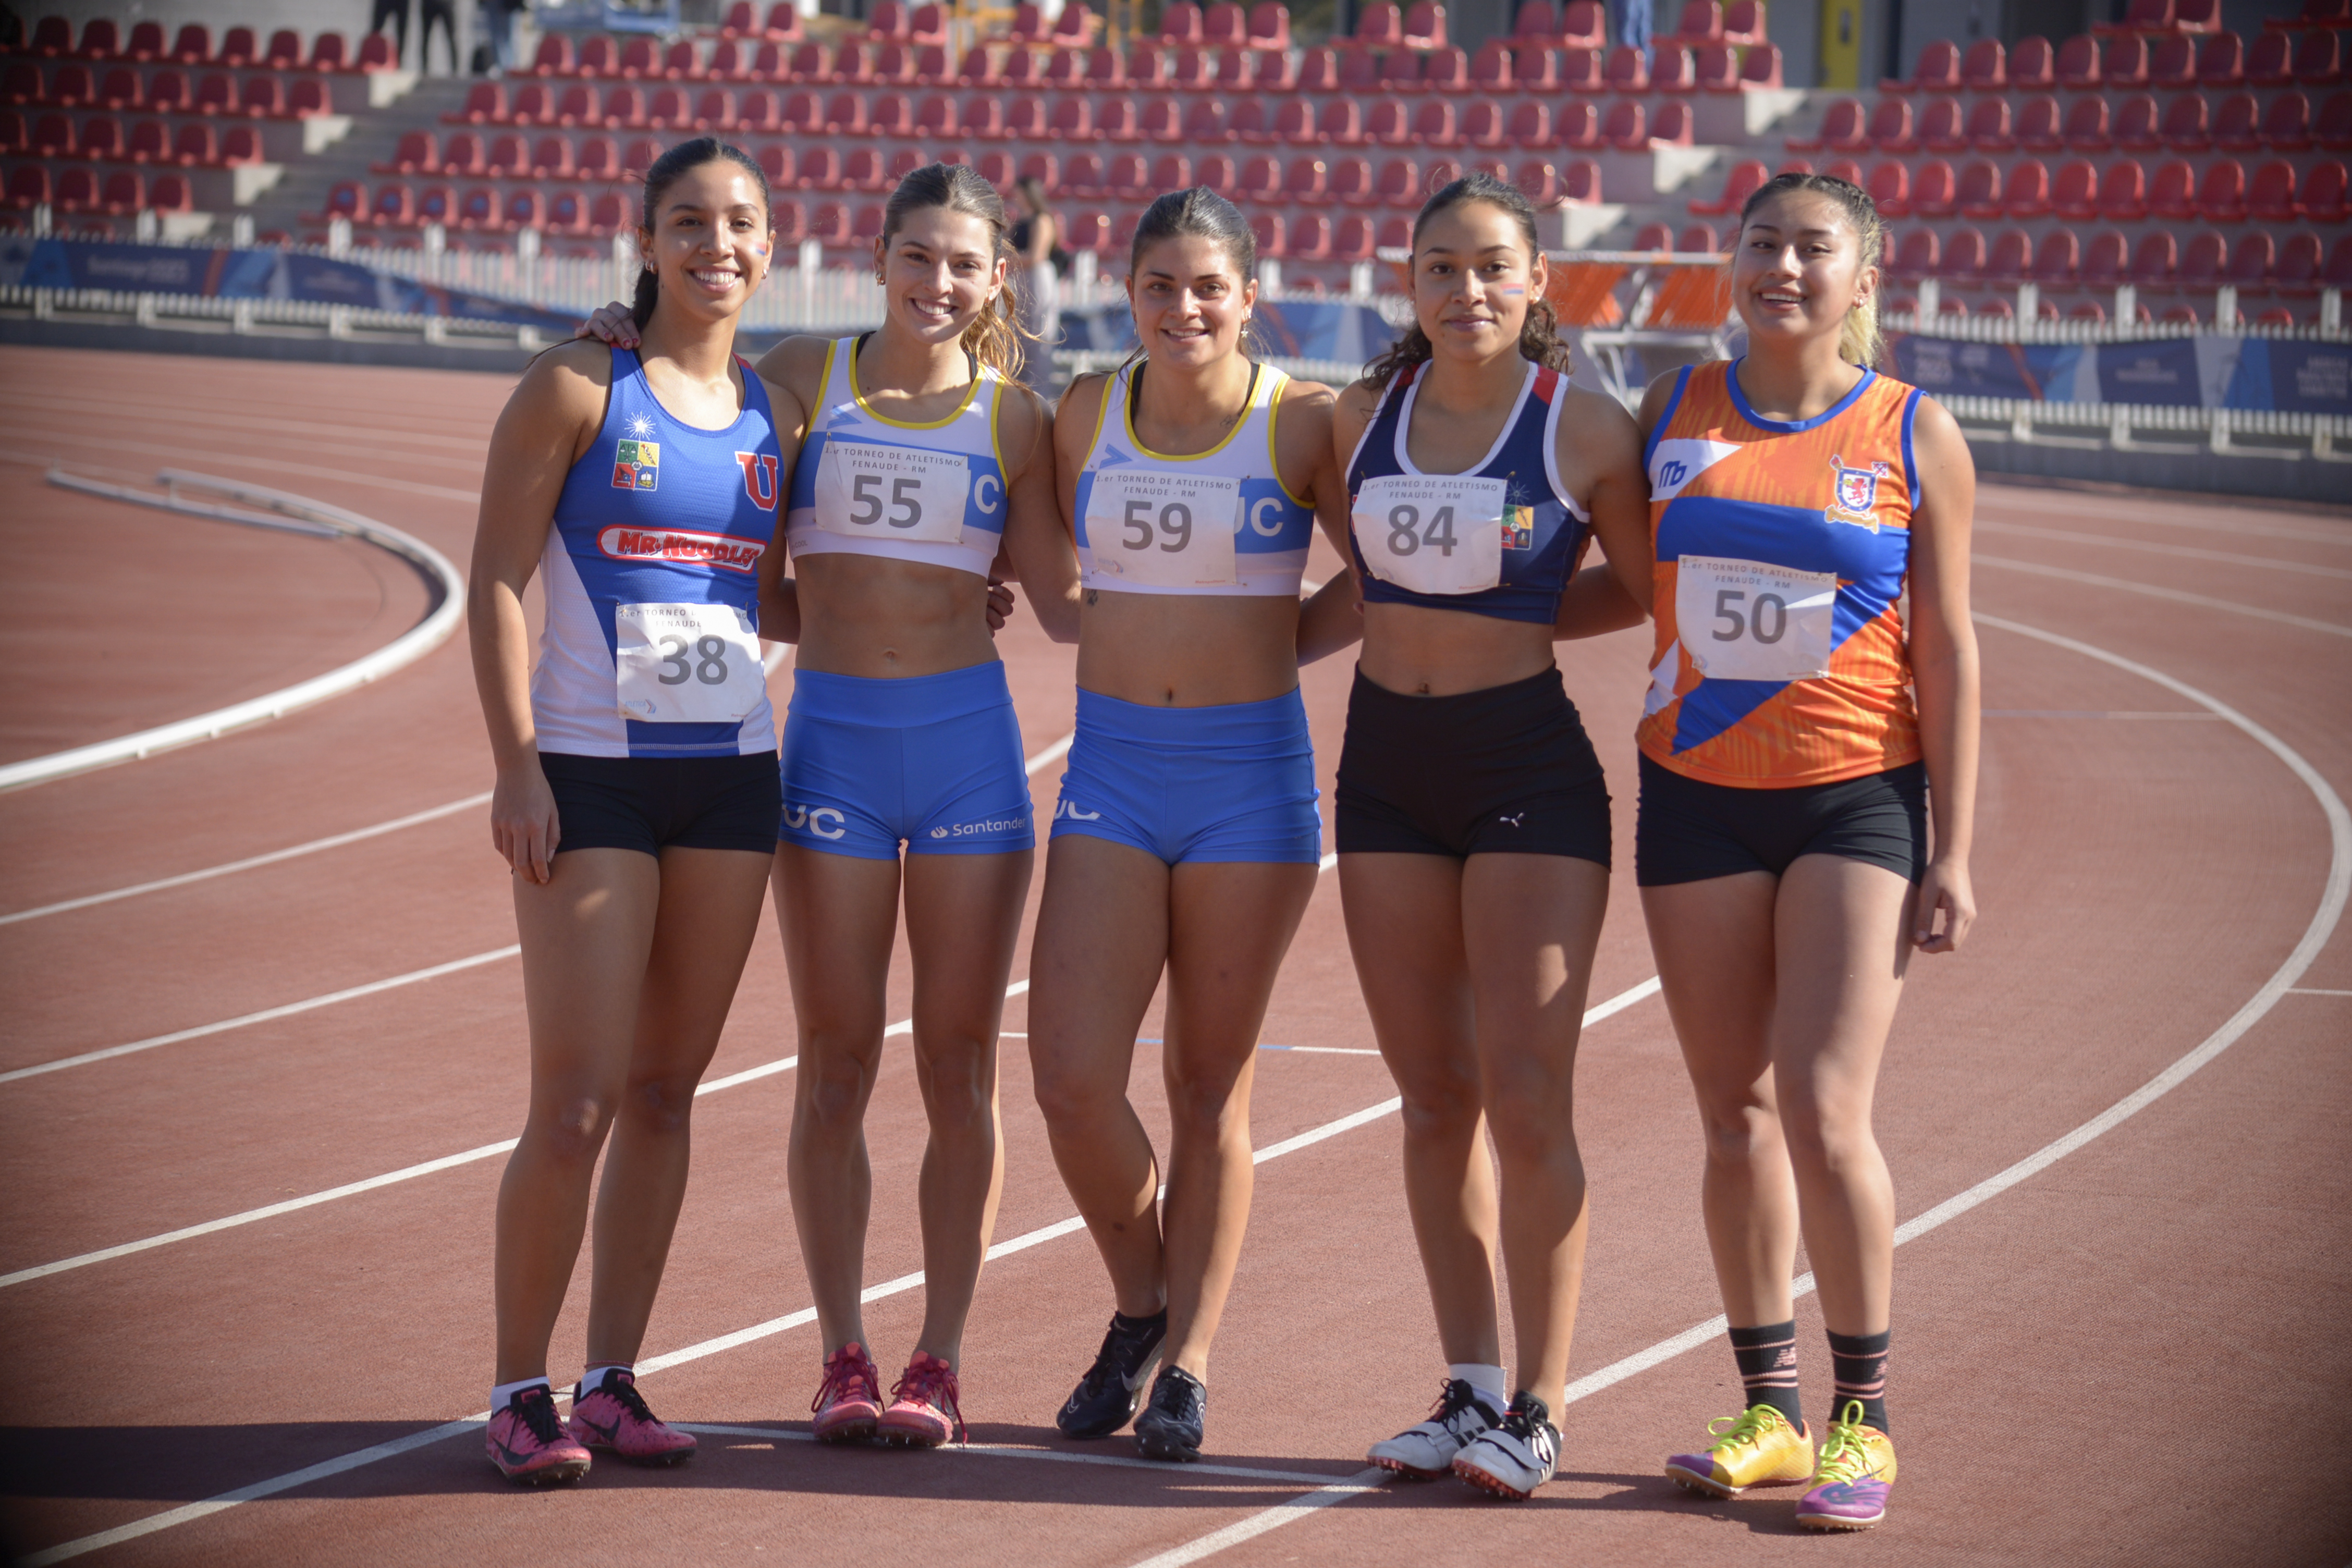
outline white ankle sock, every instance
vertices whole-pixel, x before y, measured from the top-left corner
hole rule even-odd
[[[551,1395],[551,1385],[547,1376],[541,1375],[509,1383],[495,1384],[491,1392],[490,1406],[493,1414],[506,1409],[517,1393],[534,1386],[548,1387]]]
[[[577,1386],[577,1394],[583,1397],[604,1385],[607,1373],[614,1372],[632,1373],[633,1363],[599,1363],[591,1366],[584,1372]]]
[[[1508,1405],[1510,1396],[1505,1370],[1502,1366],[1480,1363],[1448,1363],[1449,1378],[1468,1382],[1475,1390],[1488,1396],[1497,1407]]]

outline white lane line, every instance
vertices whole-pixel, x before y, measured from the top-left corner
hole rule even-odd
[[[171,889],[338,847],[440,818],[487,803],[492,798],[492,791],[484,792],[363,828],[213,867],[23,910],[0,915],[0,926],[52,915]],[[768,644],[762,654],[763,669],[771,676],[792,659],[793,647],[788,644]]]
[[[2340,997],[2352,996],[2352,990],[2301,987],[2288,987],[2288,994],[2293,994],[2317,995]]]
[[[125,1056],[296,1015],[440,977],[519,954],[520,944],[513,944],[315,997],[213,1023],[0,1073],[0,1085]]]
[[[1974,563],[2124,591],[2276,622],[2326,634],[2352,637],[2352,626],[2147,584],[1975,552],[1970,558]]]
[[[2069,542],[2133,550],[2172,556],[2310,575],[2352,580],[2352,570],[2223,551],[2017,523],[1990,521],[1979,518],[1974,526],[1979,531],[2002,532]]]
[[[1337,1054],[1364,1057],[1376,1057],[1381,1054],[1377,1049],[1368,1048],[1276,1045],[1262,1043],[1257,1048],[1264,1051],[1306,1054]]]
[[[2319,903],[2301,940],[2272,976],[2220,1028],[2133,1093],[2030,1155],[1897,1226],[1894,1237],[1898,1247],[1931,1232],[2032,1177],[2102,1136],[2167,1094],[2230,1047],[2272,1008],[2317,957],[2333,935],[2352,889],[2352,813],[2315,767],[2265,728],[2208,693],[2143,664],[2083,642],[2002,618],[1978,614],[1977,623],[2037,639],[2142,677],[2199,704],[2239,729],[2282,761],[2315,796],[2327,821],[2331,844],[2330,868]],[[1564,1407],[1699,1347],[1715,1342],[1727,1331],[1727,1317],[1720,1314],[1570,1383],[1564,1391]],[[1163,1554],[1135,1568],[1188,1563],[1302,1516],[1275,1509],[1253,1515],[1184,1549],[1191,1556]],[[1815,1279],[1810,1272],[1794,1281],[1794,1297],[1812,1292]],[[1195,1551],[1223,1538],[1222,1545]]]
[[[55,1546],[19,1560],[29,1568],[37,1568],[196,1521],[244,1502],[279,1494],[319,1480],[478,1430],[489,1417],[488,1411],[379,1445]],[[806,1309],[638,1362],[639,1376],[722,1352],[816,1321],[814,1309]],[[1400,1109],[1401,1100],[1395,1098],[1254,1152],[1254,1163],[1262,1163],[1385,1117]],[[984,1258],[992,1262],[1051,1240],[1084,1230],[1083,1218],[1073,1216],[991,1246]],[[860,1301],[870,1302],[920,1286],[924,1276],[919,1271],[864,1290]],[[1630,992],[1587,1012],[1588,1023],[1622,1009]],[[1360,1477],[1331,1484],[1318,1476],[1318,1486],[1353,1487]],[[1297,1508],[1304,1499],[1285,1506]]]
[[[1026,774],[1033,777],[1066,755],[1073,743],[1075,737],[1074,732],[1053,742],[1024,763]]]
[[[455,961],[252,1014],[2,1073],[0,1084],[149,1050],[156,1047],[268,1021],[421,982],[519,954],[520,944],[512,944]],[[1072,738],[1066,736],[1027,761],[1027,771],[1033,775],[1066,752]],[[310,850],[329,842],[278,852],[278,858]],[[473,803],[467,800],[436,811],[443,815]],[[191,879],[241,868],[232,866],[191,875]],[[386,825],[345,837],[363,837],[398,825]],[[909,1023],[891,1026],[886,1035],[910,1029]],[[1022,982],[1008,996],[1025,990],[1027,982]]]
[[[1201,1475],[1238,1478],[1248,1480],[1316,1486],[1339,1479],[1327,1474],[1202,1462],[1177,1465],[1134,1457],[1043,1449],[1017,1445],[967,1442],[943,1445],[937,1451],[942,1454],[1036,1460],[1084,1466],[1139,1469],[1179,1482]],[[697,1435],[747,1437],[785,1442],[814,1443],[814,1434],[803,1429],[748,1425],[675,1422],[668,1425]]]
[[[2307,528],[2275,521],[2260,521],[2244,513],[2217,518],[2211,509],[2182,505],[2157,506],[2139,499],[2126,502],[2110,502],[2085,492],[2071,492],[2063,496],[2063,510],[2070,516],[2096,516],[2125,522],[2191,529],[2207,537],[2228,534],[2281,539],[2324,545],[2352,546],[2352,530],[2315,525]],[[1979,510],[2007,510],[2035,519],[2050,515],[2049,506],[2021,498],[2005,486],[1995,483],[1979,489]],[[2029,494],[2050,500],[2050,491],[2038,487]]]
[[[438,819],[489,801],[492,792],[485,792],[366,827],[226,863],[119,889],[0,915],[0,925],[32,920],[167,889],[324,851]]]
[[[1180,1568],[1303,1519],[1322,1509],[1380,1489],[1388,1473],[1377,1468],[1369,1468],[1344,1480],[1322,1486],[1298,1498],[1253,1514],[1187,1543],[1141,1560],[1134,1568]]]

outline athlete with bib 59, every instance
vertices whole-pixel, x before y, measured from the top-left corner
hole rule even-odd
[[[772,411],[782,396],[731,352],[740,312],[768,273],[772,238],[765,179],[742,152],[706,138],[684,143],[656,162],[644,178],[635,350],[578,342],[547,352],[528,368],[492,434],[472,561],[467,612],[475,669],[496,764],[492,841],[511,869],[530,1027],[531,1078],[528,1119],[499,1189],[497,1221],[497,1365],[487,1448],[500,1472],[521,1483],[571,1480],[587,1472],[593,1447],[644,1464],[688,1458],[696,1440],[653,1417],[632,1378],[687,1184],[693,1094],[718,1041],[756,929],[780,806],[775,735],[759,639],[792,635],[776,524],[788,457]],[[587,1223],[592,1174],[610,1138],[597,1203],[585,1368],[566,1424],[546,1374],[549,1346]],[[522,593],[536,571],[548,607],[535,668],[529,658]]]
[[[1956,952],[1976,914],[1969,871],[1978,745],[1979,674],[1967,593],[1974,470],[1955,421],[1919,391],[1874,372],[1883,226],[1868,195],[1832,176],[1781,174],[1747,202],[1731,269],[1732,302],[1748,334],[1747,354],[1662,376],[1640,412],[1652,490],[1656,655],[1642,723],[1636,873],[1667,1006],[1698,1099],[1706,1146],[1702,1208],[1748,1407],[1717,1421],[1711,1447],[1668,1459],[1666,1474],[1694,1490],[1726,1498],[1756,1485],[1805,1485],[1796,1522],[1816,1529],[1864,1529],[1884,1519],[1896,1468],[1885,1405],[1895,1237],[1891,1182],[1871,1129],[1872,1092],[1910,953]],[[1817,1279],[1835,1376],[1830,1426],[1817,1458],[1801,1409],[1790,1275],[1801,1233]]]

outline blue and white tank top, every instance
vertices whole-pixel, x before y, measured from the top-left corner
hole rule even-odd
[[[530,686],[533,720],[541,752],[601,757],[751,756],[778,747],[758,637],[758,568],[774,540],[780,450],[764,388],[747,363],[743,367],[744,407],[731,426],[709,431],[680,423],[658,405],[635,353],[614,347],[606,413],[595,442],[569,470],[541,563],[548,613]]]
[[[981,365],[962,404],[940,421],[912,423],[891,419],[866,405],[857,384],[856,353],[861,338],[835,341],[827,352],[821,395],[793,476],[787,517],[790,549],[794,557],[831,552],[858,553],[950,566],[986,577],[998,553],[1007,513],[1004,471],[995,435],[1005,383],[994,370]]]
[[[1315,525],[1314,509],[1290,493],[1280,480],[1276,439],[1278,402],[1289,378],[1276,367],[1255,364],[1246,407],[1226,437],[1210,451],[1191,456],[1162,455],[1148,449],[1133,431],[1134,378],[1144,368],[1142,363],[1120,369],[1106,385],[1096,430],[1077,480],[1075,542],[1084,586],[1121,592],[1297,597]]]
[[[1405,367],[1389,385],[1348,467],[1353,552],[1365,601],[1410,604],[1549,625],[1557,617],[1559,595],[1591,542],[1589,517],[1568,494],[1557,468],[1558,424],[1570,385],[1558,371],[1528,363],[1517,399],[1491,451],[1473,468],[1460,474],[1427,475],[1414,465],[1407,450],[1412,414],[1424,363]]]

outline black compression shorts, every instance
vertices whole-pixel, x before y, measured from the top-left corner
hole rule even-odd
[[[1691,779],[1642,756],[1636,833],[1636,881],[1641,887],[1672,885],[1759,870],[1780,876],[1796,858],[1808,854],[1833,855],[1885,867],[1916,884],[1924,876],[1927,849],[1925,764],[1916,762],[1854,779],[1786,788],[1736,787]]]
[[[1341,854],[1397,852],[1465,857],[1481,853],[1548,853],[1611,865],[1610,799],[1602,770],[1557,668],[1507,685],[1447,697],[1408,696],[1386,690],[1358,673],[1352,689],[1335,795],[1337,850]]]
[[[632,848],[655,857],[668,847],[747,850],[772,857],[775,847],[782,797],[778,756],[772,752],[740,756],[614,758],[541,753],[541,763],[555,799],[558,814],[558,852],[597,847]]]

